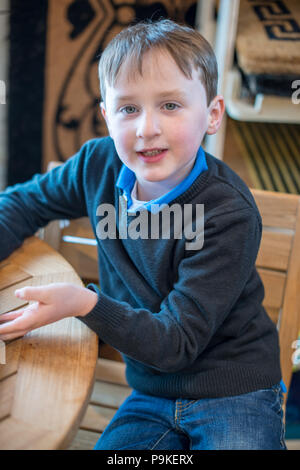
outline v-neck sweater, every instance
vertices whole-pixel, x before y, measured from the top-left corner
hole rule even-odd
[[[97,241],[99,264],[99,285],[93,284],[87,286],[98,294],[97,304],[85,317],[77,317],[96,332],[102,341],[111,345],[122,353],[126,366],[126,376],[130,386],[142,392],[163,397],[193,399],[237,395],[269,387],[279,382],[281,378],[278,335],[276,327],[263,308],[264,288],[255,266],[262,233],[261,218],[251,193],[239,176],[223,162],[206,153],[207,170],[203,171],[185,191],[168,204],[183,209],[189,204],[193,209],[193,223],[197,223],[195,207],[203,205],[203,245],[195,250],[184,234],[176,239],[172,225],[169,238],[144,238],[124,237],[124,228],[128,230],[132,222],[149,220],[149,234],[153,222],[150,211],[142,211],[130,216],[121,190],[116,184],[122,166],[111,137],[90,140],[63,165],[44,175],[36,175],[29,182],[11,187],[0,194],[0,231],[1,235],[0,260],[5,257],[38,229],[53,219],[71,219],[88,215]],[[115,208],[116,228],[114,235],[103,233],[104,209]]]

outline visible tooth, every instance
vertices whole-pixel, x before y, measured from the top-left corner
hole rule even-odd
[[[161,150],[155,150],[153,151],[143,152],[145,156],[153,156],[158,154],[161,153]]]

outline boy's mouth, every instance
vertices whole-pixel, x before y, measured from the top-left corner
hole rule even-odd
[[[146,162],[155,162],[159,160],[164,157],[167,151],[167,149],[163,148],[155,148],[151,149],[144,149],[140,151],[136,151],[139,158]]]

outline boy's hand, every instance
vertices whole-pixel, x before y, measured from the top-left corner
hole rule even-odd
[[[84,316],[91,311],[96,304],[98,297],[96,293],[86,288],[66,283],[55,283],[50,285],[35,287],[27,287],[16,290],[15,295],[22,300],[33,301],[30,305],[12,312],[0,315],[0,340],[8,340],[25,335],[29,331],[54,322],[66,317],[77,316]]]

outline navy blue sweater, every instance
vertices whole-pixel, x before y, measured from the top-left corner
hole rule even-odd
[[[87,142],[78,153],[63,165],[44,175],[37,175],[27,183],[9,188],[0,195],[0,259],[4,258],[22,243],[24,239],[51,220],[89,216],[96,238],[99,233],[99,206],[105,203],[116,207],[117,236],[98,240],[100,290],[95,284],[88,287],[98,292],[98,301],[95,307],[87,316],[79,318],[98,334],[102,341],[112,345],[124,355],[128,384],[137,390],[158,396],[182,398],[220,397],[240,394],[271,386],[281,380],[277,330],[262,306],[264,288],[255,267],[255,262],[261,238],[261,219],[251,193],[239,177],[224,163],[206,153],[207,170],[200,174],[189,188],[171,202],[183,208],[185,204],[204,204],[204,243],[200,250],[187,249],[185,237],[162,239],[123,238],[119,236],[119,222],[122,218],[121,192],[115,185],[122,164],[118,157],[112,140],[108,137]]]

